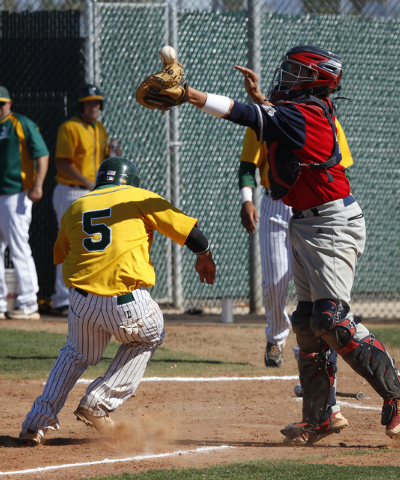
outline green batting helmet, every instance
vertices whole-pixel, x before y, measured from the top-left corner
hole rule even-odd
[[[140,184],[140,177],[139,179],[137,168],[133,161],[120,157],[111,157],[102,162],[98,170],[94,186],[95,189],[102,185],[116,185],[120,186],[125,185],[130,185],[139,188]]]

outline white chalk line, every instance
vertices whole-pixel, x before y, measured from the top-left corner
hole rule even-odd
[[[271,376],[249,377],[148,377],[142,378],[141,383],[144,382],[201,382],[242,381],[254,381],[287,380],[297,380],[299,379],[298,375],[294,376]],[[76,383],[92,383],[94,380],[81,379]]]
[[[298,374],[297,376],[272,376],[250,377],[148,377],[142,378],[140,383],[145,382],[202,382],[241,381],[259,381],[282,380],[299,380]],[[76,383],[90,384],[95,380],[93,379],[79,379]],[[45,381],[42,385],[46,385]]]
[[[382,407],[377,407],[369,406],[357,405],[355,402],[354,404],[349,402],[343,401],[337,401],[337,402],[339,405],[353,408],[358,409],[374,410],[381,411],[382,409]]]
[[[191,453],[199,453],[232,448],[237,448],[226,445],[221,445],[223,446],[207,447],[202,447],[192,450],[182,450],[160,454],[153,454],[130,457],[119,459],[103,459],[105,460],[82,463],[69,464],[53,466],[41,467],[33,469],[5,472],[0,472],[0,476],[9,475],[25,474],[42,472],[52,470],[57,470],[69,468],[90,466],[104,464],[120,463],[122,462],[146,460],[152,459],[169,457]]]
[[[341,406],[344,406],[356,409],[360,409],[371,410],[381,411],[382,409],[382,407],[367,406],[360,405],[356,403],[352,403],[344,401],[337,400],[337,402],[336,403]],[[302,401],[302,398],[298,397],[294,399],[296,400],[294,401]]]

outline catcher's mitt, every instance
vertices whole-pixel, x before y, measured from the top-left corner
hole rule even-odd
[[[158,73],[149,76],[141,83],[136,92],[136,100],[145,107],[151,109],[159,109],[163,111],[170,110],[172,106],[181,105],[187,101],[188,83],[184,77],[184,73],[182,69],[182,65],[178,62],[174,62],[168,64]]]

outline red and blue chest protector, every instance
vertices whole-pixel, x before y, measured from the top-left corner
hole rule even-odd
[[[290,160],[289,156],[295,156],[300,169],[293,183],[281,198],[285,204],[297,210],[303,210],[345,197],[350,194],[350,187],[344,172],[344,168],[339,164],[341,156],[338,144],[333,134],[332,127],[321,106],[313,102],[307,103],[297,103],[285,102],[279,103],[275,106],[257,105],[246,105],[235,101],[232,109],[227,119],[235,123],[250,127],[256,132],[258,139],[266,142],[268,148],[271,175],[277,174],[275,156],[279,156],[280,160]],[[321,168],[313,169],[317,165],[321,165],[333,157],[337,157],[337,163],[327,169]]]

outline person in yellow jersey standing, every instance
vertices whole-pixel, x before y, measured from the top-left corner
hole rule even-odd
[[[38,311],[37,293],[39,289],[37,273],[29,242],[29,231],[32,215],[32,203],[41,200],[43,193],[43,184],[48,168],[49,152],[36,124],[31,120],[23,115],[11,111],[12,102],[9,92],[5,87],[0,86],[0,167],[1,171],[0,180],[0,319],[6,318],[24,320],[37,320],[41,317]],[[8,246],[20,289],[16,302],[16,309],[7,312],[7,296],[8,292],[5,280],[5,251]]]
[[[134,394],[152,356],[164,338],[164,325],[162,311],[146,289],[155,284],[155,275],[150,256],[154,229],[182,246],[186,245],[197,257],[195,267],[202,283],[213,284],[216,271],[207,239],[197,226],[197,219],[187,216],[157,194],[139,188],[139,179],[135,163],[123,158],[109,158],[102,163],[98,171],[93,191],[80,198],[68,208],[61,221],[61,228],[54,247],[54,260],[57,265],[63,263],[63,275],[70,294],[69,334],[66,346],[62,349],[51,371],[42,395],[36,399],[22,426],[20,442],[35,446],[43,443],[47,429],[57,430],[59,426],[57,415],[63,406],[71,389],[88,366],[99,362],[112,335],[122,344],[105,374],[92,382],[74,413],[78,419],[106,434],[114,430],[114,423],[109,414]]]
[[[78,96],[78,105],[79,115],[73,117],[62,124],[58,131],[55,158],[57,169],[56,181],[58,182],[53,192],[53,204],[57,217],[59,228],[61,219],[66,210],[73,202],[93,189],[94,180],[99,166],[109,155],[109,144],[107,132],[102,123],[98,121],[99,114],[103,107],[104,97],[98,86],[91,84],[86,84],[80,90]],[[63,281],[62,274],[62,265],[56,267],[55,291],[51,298],[51,304],[50,313],[62,315],[68,315],[68,308],[69,302],[68,291]],[[120,150],[115,154],[120,156]]]

